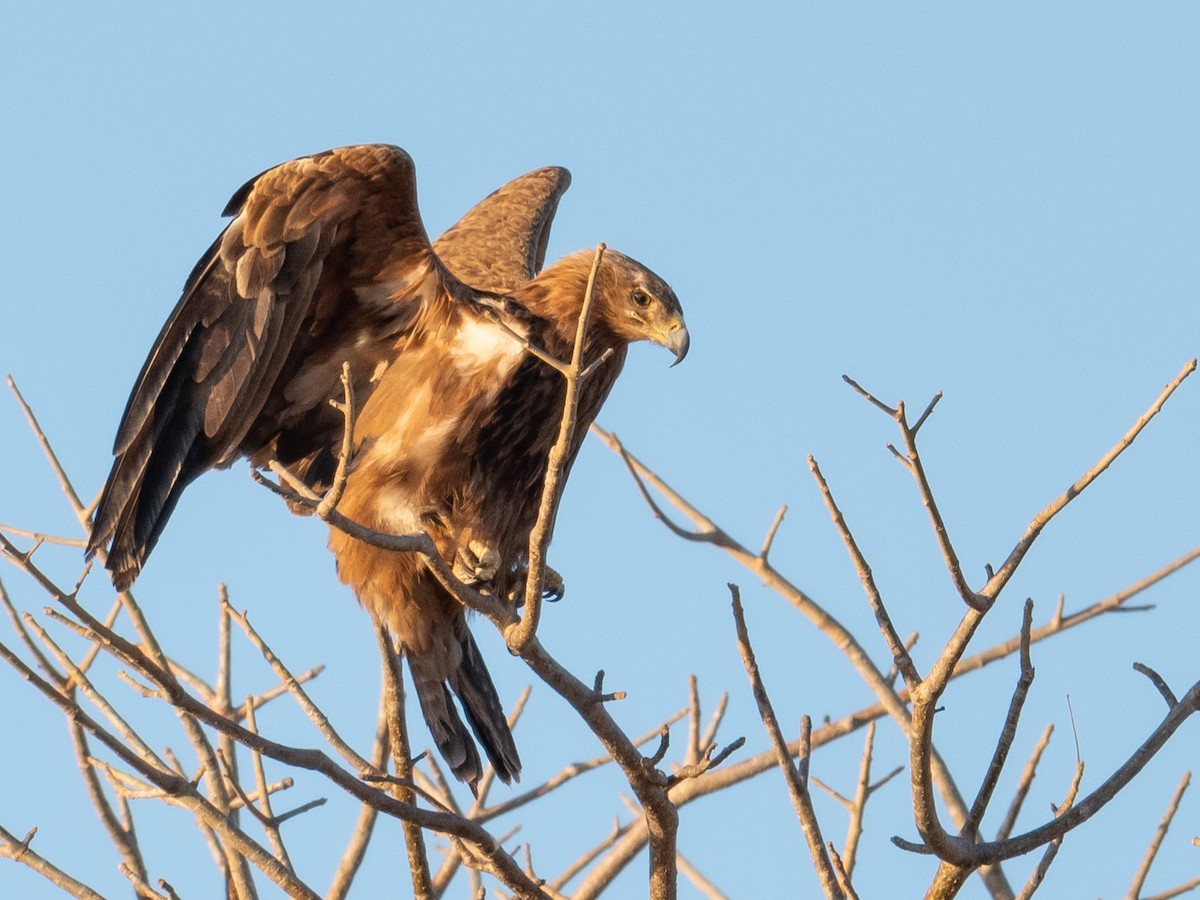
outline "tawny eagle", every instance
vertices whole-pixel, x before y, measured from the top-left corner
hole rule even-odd
[[[564,396],[564,378],[525,349],[515,334],[557,358],[569,360],[593,254],[578,252],[541,271],[551,219],[570,176],[560,168],[538,169],[486,199],[432,246],[418,214],[414,162],[397,146],[362,144],[293,160],[262,173],[236,192],[224,212],[234,218],[195,267],[137,379],[116,436],[114,464],[95,513],[88,552],[108,546],[107,567],[118,590],[132,585],[185,486],[200,473],[246,456],[255,467],[277,459],[319,490],[332,478],[343,421],[328,401],[341,397],[340,368],[348,361],[361,412],[355,426],[355,456],[338,510],[366,527],[396,534],[427,532],[448,563],[469,561],[468,570],[484,588],[508,597],[520,579]],[[340,579],[351,586],[362,604],[404,644],[422,711],[439,750],[457,777],[474,785],[482,771],[479,754],[454,705],[452,691],[501,780],[519,777],[520,760],[494,686],[467,626],[464,608],[438,583],[419,554],[387,552],[332,529],[330,540]],[[683,358],[690,341],[678,300],[667,283],[633,259],[608,250],[597,273],[584,359],[608,357],[583,385],[571,459],[621,370],[629,342],[650,339]]]

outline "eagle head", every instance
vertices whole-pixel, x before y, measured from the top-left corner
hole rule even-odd
[[[679,301],[670,285],[644,265],[616,251],[605,250],[596,281],[598,316],[617,337],[629,342],[646,340],[667,348],[675,355],[675,365],[683,360],[689,350],[690,338]]]

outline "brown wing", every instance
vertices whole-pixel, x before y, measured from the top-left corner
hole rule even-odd
[[[335,442],[340,423],[325,401],[341,392],[337,376],[343,360],[350,360],[359,388],[368,389],[375,367],[389,355],[395,339],[443,290],[442,275],[418,214],[413,163],[405,151],[383,144],[336,149],[283,164],[256,177],[235,194],[225,212],[236,216],[196,266],[143,367],[126,408],[114,445],[115,462],[96,511],[88,552],[112,542],[107,563],[118,589],[130,586],[155,543],[183,488],[203,471],[232,462],[238,455],[274,455],[311,469]]]
[[[560,199],[570,185],[570,174],[564,167],[546,167],[525,174],[509,182],[477,204],[433,244],[439,258],[458,279],[475,288],[501,294],[510,293],[525,284],[542,269],[552,221]]]

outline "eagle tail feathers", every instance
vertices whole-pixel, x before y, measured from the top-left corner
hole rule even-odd
[[[450,768],[455,777],[471,786],[473,793],[482,773],[482,766],[478,752],[470,733],[458,714],[449,689],[442,677],[437,660],[427,657],[409,655],[409,666],[422,714],[440,754]]]
[[[501,780],[508,785],[519,778],[521,763],[500,699],[472,636],[467,631],[461,643],[462,660],[445,678],[444,661],[430,656],[409,656],[409,667],[423,716],[440,754],[458,779],[468,784],[474,792],[482,773],[482,764],[476,745],[476,739]],[[456,695],[471,730],[463,722],[453,701]]]
[[[500,779],[507,785],[519,780],[521,763],[505,712],[486,666],[472,635],[467,631],[461,644],[462,661],[451,677],[451,687],[462,703],[468,721]]]

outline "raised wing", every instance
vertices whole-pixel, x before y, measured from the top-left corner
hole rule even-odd
[[[256,177],[235,194],[225,212],[235,218],[196,266],[140,373],[116,436],[114,465],[97,508],[88,549],[91,554],[111,541],[107,565],[119,590],[132,584],[186,485],[208,468],[227,465],[240,455],[295,464],[314,482],[320,479],[342,423],[326,401],[340,394],[338,375],[343,361],[349,361],[358,387],[365,395],[379,366],[389,361],[395,338],[445,293],[445,280],[419,217],[413,160],[402,150],[385,144],[339,148],[283,164]]]
[[[525,174],[509,182],[477,204],[433,244],[439,258],[458,279],[475,288],[501,294],[508,294],[527,283],[542,269],[551,226],[560,199],[570,185],[570,174],[566,168],[546,167]]]

